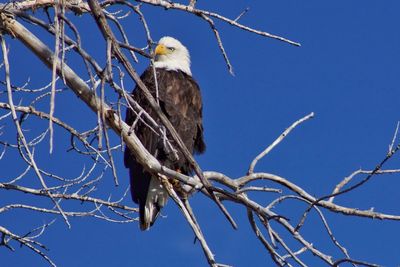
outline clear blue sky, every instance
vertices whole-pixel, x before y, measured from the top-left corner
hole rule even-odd
[[[400,2],[395,0],[379,1],[293,1],[211,1],[199,1],[199,8],[209,9],[234,18],[247,6],[251,10],[241,19],[241,23],[298,41],[302,44],[300,48],[242,31],[223,23],[216,23],[235,72],[234,77],[229,74],[209,26],[199,18],[175,11],[166,11],[152,7],[142,7],[155,40],[165,35],[175,36],[187,46],[192,55],[192,73],[200,85],[203,93],[205,137],[208,151],[197,159],[203,170],[216,170],[237,178],[244,175],[252,159],[294,121],[311,112],[315,112],[315,118],[298,128],[257,166],[257,170],[278,174],[297,184],[316,197],[328,194],[338,182],[358,168],[371,169],[386,155],[396,124],[399,120],[400,80]],[[72,229],[68,230],[60,218],[44,235],[40,240],[50,248],[48,254],[60,266],[183,266],[205,266],[206,262],[199,244],[193,244],[194,235],[173,202],[169,202],[163,213],[166,217],[160,218],[150,232],[140,232],[136,224],[113,224],[89,218],[72,219]],[[270,257],[253,234],[247,221],[245,210],[231,204],[226,205],[240,226],[238,231],[233,230],[212,202],[198,194],[193,199],[193,206],[211,247],[219,262],[240,267],[272,266]],[[390,266],[400,265],[399,222],[354,218],[325,212],[329,223],[339,242],[346,247],[353,258]],[[400,214],[399,201],[400,175],[376,176],[363,187],[337,199],[338,204],[363,209],[373,208],[377,211]],[[13,80],[22,84],[29,76],[33,87],[38,87],[50,80],[50,74],[14,40],[8,38],[13,71]],[[45,147],[38,154],[39,163],[51,170],[73,176],[79,176],[82,163],[72,155],[64,155],[69,140],[57,129],[55,152],[50,158]],[[65,119],[80,130],[86,130],[96,124],[90,110],[68,91],[57,97],[56,115]],[[331,243],[320,221],[312,214],[302,232],[305,238],[319,248],[336,257],[342,256]],[[45,266],[45,262],[27,249],[16,246],[16,253],[0,248],[0,266]],[[52,219],[19,211],[0,216],[0,224],[22,232]],[[98,194],[111,193],[117,197],[128,184],[128,174],[122,163],[122,154],[115,154],[121,186],[118,190],[112,186],[112,174],[108,171],[99,186]],[[78,24],[84,22],[83,46],[100,56],[104,51],[104,44],[100,41],[91,42],[90,38],[98,38],[93,20],[87,15],[73,19]],[[23,170],[24,164],[13,160],[11,154],[0,162],[1,175],[15,176]],[[145,45],[140,23],[134,15],[124,22],[130,27],[129,36],[140,46]],[[289,200],[276,209],[295,221],[306,206]],[[30,197],[0,192],[0,206],[10,203],[18,196],[18,203],[29,203]],[[303,258],[313,266],[325,266],[308,252]],[[384,167],[400,169],[400,162],[398,154]],[[277,196],[257,194],[257,200],[267,203]],[[149,63],[144,59],[136,66],[140,73]],[[8,136],[14,136],[10,120]],[[293,248],[299,248],[296,243],[289,241]],[[6,95],[2,94],[0,100],[6,102]],[[50,205],[46,199],[41,204]]]

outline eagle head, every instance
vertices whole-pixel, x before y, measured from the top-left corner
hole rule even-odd
[[[188,51],[186,47],[179,41],[173,37],[165,36],[160,39],[157,46],[155,50],[155,68],[164,68],[168,70],[178,71],[182,71],[187,74],[191,76],[190,63],[190,56]]]

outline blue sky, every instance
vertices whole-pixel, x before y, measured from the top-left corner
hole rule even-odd
[[[303,44],[300,48],[245,32],[221,22],[216,22],[236,76],[229,75],[209,25],[197,17],[178,12],[142,6],[155,41],[165,35],[175,36],[191,51],[193,75],[200,85],[203,94],[206,153],[197,158],[203,170],[215,170],[237,178],[245,174],[252,159],[294,121],[311,112],[315,112],[315,118],[300,126],[264,159],[257,166],[256,170],[274,173],[287,178],[316,197],[329,194],[337,183],[358,168],[373,169],[385,156],[400,115],[398,102],[400,98],[400,35],[398,31],[400,2],[396,1],[280,1],[199,1],[199,8],[211,10],[233,18],[248,6],[251,10],[239,21],[244,24],[295,40]],[[60,218],[43,236],[41,241],[50,248],[49,255],[60,266],[206,266],[199,243],[193,244],[194,236],[174,203],[170,201],[162,213],[167,217],[159,219],[150,232],[140,232],[136,224],[112,224],[89,218],[72,219],[72,229],[68,230]],[[271,266],[271,258],[253,234],[247,222],[245,210],[231,203],[226,206],[239,224],[239,230],[234,231],[213,203],[200,194],[193,197],[193,206],[210,246],[219,262],[239,267],[252,266]],[[373,262],[387,267],[400,265],[399,222],[385,221],[348,217],[324,211],[336,238],[346,247],[353,258]],[[376,176],[364,186],[335,200],[341,205],[396,214],[400,214],[399,201],[400,175]],[[29,76],[33,87],[41,87],[51,76],[16,40],[6,39],[11,48],[10,53],[14,82],[23,84]],[[60,129],[56,131],[55,153],[49,157],[47,146],[37,153],[39,164],[58,173],[74,176],[79,175],[83,163],[73,155],[65,154],[69,140]],[[95,125],[95,116],[69,91],[57,96],[56,115],[83,131]],[[302,233],[311,243],[335,257],[341,257],[340,253],[331,243],[321,223],[314,212],[307,221]],[[0,215],[0,224],[23,232],[53,218],[18,211]],[[73,19],[82,29],[83,46],[98,56],[99,61],[104,63],[104,44],[93,40],[99,37],[92,19],[86,15]],[[13,253],[3,248],[0,252],[1,261],[8,266],[45,266],[44,261],[26,249],[15,246],[17,250]],[[121,188],[113,188],[111,172],[107,171],[99,187],[98,194],[112,194],[118,196],[128,185],[127,172],[122,165],[122,153],[115,153]],[[12,158],[18,155],[11,152],[0,162],[1,176],[14,176],[22,171],[25,165]],[[137,46],[145,45],[143,31],[137,18],[133,16],[125,20],[129,35]],[[276,208],[295,222],[306,207],[300,203],[288,201]],[[28,196],[0,191],[0,206],[14,202],[29,203]],[[311,266],[324,266],[313,255],[306,253],[303,259]],[[268,203],[277,195],[254,194],[258,201]],[[397,154],[384,168],[400,168],[400,158]],[[280,227],[276,227],[294,248],[299,248]],[[136,66],[140,73],[149,63],[143,59]],[[5,136],[14,137],[11,119]],[[53,43],[43,32],[35,30],[49,44]],[[81,61],[71,56],[69,63],[74,67]],[[35,203],[51,205],[46,199]],[[6,95],[2,94],[0,100],[6,102]],[[126,77],[126,85],[134,85]],[[42,108],[48,108],[45,101]]]

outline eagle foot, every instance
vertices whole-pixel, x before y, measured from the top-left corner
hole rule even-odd
[[[181,199],[187,199],[188,194],[187,193],[182,186],[182,185],[179,180],[173,178],[169,178],[169,181],[172,186],[174,190]]]

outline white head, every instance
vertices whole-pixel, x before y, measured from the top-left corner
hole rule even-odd
[[[164,68],[168,70],[172,70],[176,71],[180,70],[191,76],[190,63],[190,56],[188,51],[186,47],[182,45],[179,41],[171,37],[165,36],[160,39],[155,50],[156,59],[155,57],[155,68]]]

